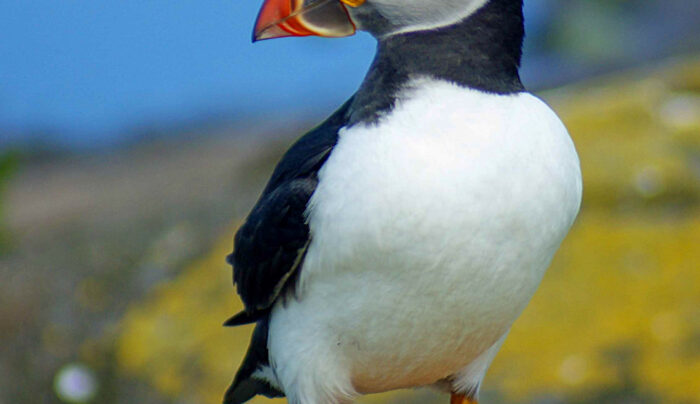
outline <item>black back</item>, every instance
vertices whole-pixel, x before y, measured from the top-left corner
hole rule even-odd
[[[251,322],[262,316],[283,291],[284,287],[293,277],[293,273],[301,262],[305,249],[309,242],[309,230],[305,215],[306,206],[318,183],[318,171],[326,160],[337,141],[338,130],[347,123],[347,114],[352,98],[322,124],[313,129],[297,141],[282,157],[257,203],[235,236],[234,249],[228,260],[233,266],[233,278],[245,307],[246,318]],[[247,321],[233,321],[231,323],[242,323]]]
[[[262,194],[246,221],[236,234],[233,253],[226,259],[233,267],[233,278],[245,307],[244,311],[230,318],[224,325],[233,326],[255,322],[256,326],[246,356],[224,398],[224,404],[239,404],[247,401],[258,393],[272,398],[284,395],[268,381],[252,377],[253,373],[260,368],[270,366],[267,347],[269,318],[269,309],[278,297],[293,288],[296,272],[302,263],[306,248],[310,241],[309,228],[305,218],[306,206],[318,183],[318,171],[327,159],[336,143],[339,129],[347,124],[349,107],[352,97],[326,121],[303,136],[287,151],[278,164]]]
[[[524,35],[522,0],[492,0],[473,14],[457,24],[432,30],[409,32],[390,36],[379,40],[377,53],[368,73],[352,103],[350,124],[376,121],[385,112],[392,108],[398,94],[411,78],[426,77],[445,80],[463,86],[490,93],[509,94],[525,91],[519,75]]]

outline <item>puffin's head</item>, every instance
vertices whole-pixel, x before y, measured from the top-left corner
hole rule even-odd
[[[265,0],[257,19],[253,35],[253,41],[290,36],[307,36],[312,35],[328,37],[341,37],[351,35],[358,29],[367,31],[376,37],[380,37],[397,33],[435,28],[455,23],[472,14],[490,0]]]

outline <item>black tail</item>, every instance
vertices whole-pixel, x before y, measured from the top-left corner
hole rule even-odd
[[[266,382],[257,379],[250,378],[237,382],[235,381],[226,392],[223,400],[223,404],[242,404],[248,401],[257,395],[263,395],[269,398],[284,397],[283,393],[276,389]]]
[[[270,366],[267,347],[269,316],[266,316],[257,322],[255,329],[252,336],[248,351],[231,385],[227,390],[224,396],[223,404],[241,404],[246,402],[256,395],[263,395],[270,398],[284,396],[283,392],[274,386],[275,381],[265,380],[262,378],[252,377],[256,370]]]
[[[224,322],[222,326],[228,327],[232,327],[254,323],[259,320],[255,315],[251,314],[244,310],[231,317]]]

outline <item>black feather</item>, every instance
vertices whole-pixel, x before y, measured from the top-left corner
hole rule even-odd
[[[518,72],[521,60],[524,35],[522,0],[490,0],[486,5],[459,23],[437,29],[407,32],[379,38],[377,53],[368,73],[353,101],[349,126],[362,122],[375,122],[386,112],[393,108],[397,97],[409,80],[422,77],[431,77],[486,92],[500,94],[511,94],[525,91]]]
[[[232,327],[249,324],[255,323],[258,319],[254,316],[244,310],[238,313],[226,320],[223,324],[223,326],[228,327]]]
[[[253,377],[254,372],[262,367],[269,366],[269,362],[267,344],[269,325],[269,317],[265,316],[257,323],[251,339],[248,351],[232,383],[224,395],[223,404],[241,404],[246,402],[256,395],[263,395],[270,398],[279,397],[285,396],[281,391],[273,386],[267,381]]]
[[[297,141],[283,157],[275,169],[260,198],[245,222],[235,235],[234,252],[226,258],[233,267],[233,278],[245,307],[245,314],[240,313],[227,321],[225,325],[238,325],[254,322],[266,314],[273,303],[295,280],[295,272],[300,265],[310,240],[309,230],[305,215],[306,207],[318,183],[317,173],[330,154],[337,141],[338,131],[347,121],[347,112],[352,98],[321,125],[315,128]]]

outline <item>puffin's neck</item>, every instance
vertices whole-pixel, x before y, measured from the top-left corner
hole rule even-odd
[[[500,94],[510,94],[525,91],[519,76],[519,71],[524,34],[522,1],[504,0],[491,0],[487,4],[465,19],[455,24],[430,30],[407,32],[379,39],[377,53],[368,73],[353,101],[350,123],[377,121],[380,114],[393,106],[397,95],[411,79],[428,77],[453,82],[459,85],[485,92]]]

